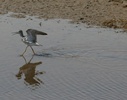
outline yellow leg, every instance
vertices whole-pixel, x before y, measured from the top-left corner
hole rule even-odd
[[[28,47],[28,45],[22,55],[19,56],[23,56],[26,51]]]
[[[33,51],[35,50],[30,46],[30,47],[32,50],[34,55],[37,54]]]

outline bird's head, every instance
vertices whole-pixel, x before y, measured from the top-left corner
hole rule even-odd
[[[23,32],[24,31],[20,30],[17,32],[13,32],[13,35],[19,34],[21,37],[24,37]]]
[[[18,33],[23,33],[22,29],[21,31],[20,29]]]

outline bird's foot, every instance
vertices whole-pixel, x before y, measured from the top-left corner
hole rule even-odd
[[[41,56],[41,55],[36,53],[34,54],[32,55],[34,56]]]

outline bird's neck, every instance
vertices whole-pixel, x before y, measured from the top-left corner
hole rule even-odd
[[[20,33],[21,38],[22,37],[26,37],[22,34],[24,33]]]

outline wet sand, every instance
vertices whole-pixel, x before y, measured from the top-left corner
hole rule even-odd
[[[74,23],[75,22],[79,23],[80,22],[85,23],[89,25],[96,25],[104,27],[116,28],[120,28],[127,29],[127,22],[126,18],[127,14],[127,0],[68,0],[70,1],[66,0],[12,0],[1,0],[0,3],[0,13],[3,14],[10,12],[13,12],[18,13],[17,15],[12,15],[13,17],[22,18],[20,17],[25,17],[25,15],[35,16],[39,16],[39,18],[43,18],[47,19],[54,18],[59,19],[57,18],[68,19],[72,19]],[[19,13],[20,13],[22,14],[19,15]]]
[[[127,36],[125,33],[119,32],[122,30],[118,30],[99,28],[94,27],[92,28],[85,28],[83,24],[72,24],[67,21],[69,20],[62,20],[58,19],[54,20],[49,20],[37,19],[33,17],[26,16],[26,18],[19,19],[6,17],[10,15],[0,16],[0,70],[0,99],[3,100],[65,100],[122,100],[126,100],[127,96],[127,71],[127,42],[126,44]],[[15,32],[21,29],[25,32],[28,28],[32,28],[49,33],[47,36],[38,36],[38,42],[44,46],[42,47],[33,47],[38,55],[39,56],[32,56],[32,52],[29,48],[24,57],[24,58],[19,56],[23,51],[25,49],[26,45],[22,43],[18,35],[12,36],[11,32]]]

